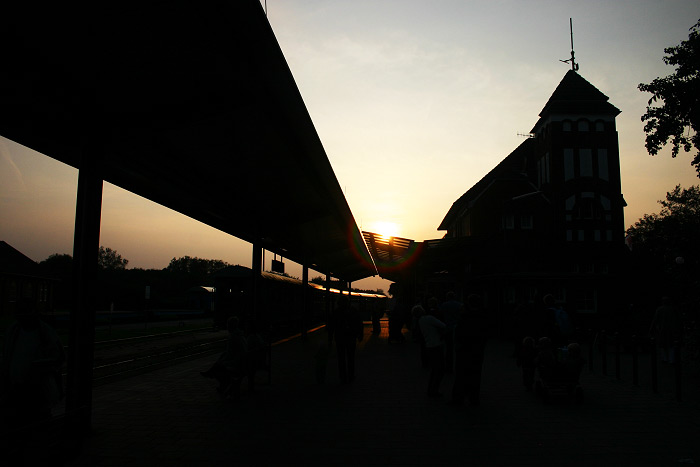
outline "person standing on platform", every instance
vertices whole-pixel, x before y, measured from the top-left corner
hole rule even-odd
[[[389,293],[391,297],[388,302],[388,308],[387,312],[389,319],[389,330],[388,343],[393,344],[400,344],[405,342],[405,338],[402,331],[405,323],[407,311],[407,297],[404,288],[397,283],[392,283],[389,289]]]
[[[52,408],[63,398],[61,369],[65,360],[65,352],[57,334],[52,327],[41,319],[33,301],[22,300],[16,304],[16,320],[8,327],[3,344],[2,363],[0,373],[0,433],[7,444],[8,450],[4,453],[9,461],[8,465],[20,464],[27,459],[32,459],[48,454],[41,451],[42,445],[37,444],[36,440],[45,438],[46,423],[52,418]]]
[[[411,332],[413,341],[417,343],[420,347],[420,358],[422,367],[427,368],[429,367],[428,357],[426,351],[425,340],[421,332],[419,324],[420,318],[426,314],[422,297],[419,298],[411,310]]]
[[[355,377],[355,359],[356,341],[361,341],[364,333],[364,327],[360,314],[351,307],[349,298],[344,295],[339,298],[337,307],[332,314],[329,321],[329,347],[335,338],[338,363],[339,375],[341,383],[346,384],[353,381]]]
[[[428,300],[428,309],[425,315],[419,318],[418,324],[425,341],[426,350],[426,354],[431,370],[428,386],[427,394],[431,397],[438,397],[441,395],[439,391],[440,384],[444,376],[445,365],[443,339],[446,331],[446,325],[440,320],[436,316],[439,304],[437,298],[433,297]]]
[[[371,318],[372,322],[372,334],[378,337],[381,333],[381,319],[385,313],[384,306],[383,302],[378,301],[372,304]]]
[[[452,404],[460,405],[467,397],[471,405],[479,405],[481,379],[486,339],[488,328],[485,314],[480,296],[473,294],[468,297],[466,309],[462,314],[455,328],[455,377],[452,396]]]
[[[240,386],[242,378],[247,375],[248,369],[246,360],[247,348],[247,342],[239,325],[239,318],[234,316],[227,319],[227,328],[229,333],[225,350],[209,370],[200,373],[202,376],[216,379],[219,383],[217,390],[223,398],[237,400],[240,396]]]
[[[682,336],[682,320],[679,311],[673,305],[672,301],[669,297],[665,296],[661,300],[661,305],[656,309],[651,323],[649,332],[651,337],[655,338],[661,352],[662,361],[666,363],[674,363],[676,358],[674,346],[674,341],[680,341]]]
[[[445,347],[446,373],[453,373],[454,348],[453,341],[454,329],[464,309],[462,302],[458,301],[454,292],[450,291],[446,293],[446,300],[440,307],[440,314],[443,319],[446,326],[445,343]]]

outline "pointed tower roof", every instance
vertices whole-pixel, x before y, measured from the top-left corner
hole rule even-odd
[[[534,133],[539,126],[542,120],[553,114],[564,114],[587,115],[593,114],[617,116],[620,112],[615,106],[608,102],[609,98],[590,83],[573,70],[569,70],[566,74],[553,93],[540,113],[540,119],[532,130]]]

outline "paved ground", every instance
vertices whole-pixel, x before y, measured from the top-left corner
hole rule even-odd
[[[366,328],[366,336],[357,353],[357,380],[349,385],[339,385],[334,354],[330,357],[326,384],[315,384],[314,354],[325,337],[323,330],[310,334],[308,340],[293,339],[273,347],[272,384],[260,386],[255,394],[244,394],[238,404],[220,400],[215,390],[215,382],[201,377],[198,372],[209,366],[216,356],[195,360],[94,389],[94,435],[88,439],[80,457],[67,464],[73,466],[321,465],[631,465],[670,466],[700,462],[700,406],[689,402],[682,403],[627,384],[584,371],[581,381],[587,398],[581,407],[562,399],[546,405],[521,387],[519,370],[510,356],[511,347],[504,342],[490,341],[486,354],[481,405],[458,407],[447,405],[447,398],[435,399],[425,396],[428,373],[420,365],[416,344],[388,345],[385,335],[371,336]],[[447,396],[452,381],[449,375],[443,382],[442,392]]]

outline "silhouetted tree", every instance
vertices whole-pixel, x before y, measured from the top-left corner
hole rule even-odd
[[[663,78],[656,78],[649,84],[639,84],[639,90],[645,92],[649,92],[653,95],[648,102],[647,111],[640,119],[645,123],[644,130],[646,134],[646,148],[651,155],[656,155],[670,138],[672,145],[672,157],[676,157],[681,147],[686,152],[690,152],[694,146],[697,151],[691,163],[695,168],[700,179],[700,20],[691,28],[688,41],[682,41],[679,46],[663,49],[667,56],[662,59],[665,63],[676,67],[675,73]],[[664,102],[661,106],[651,107],[658,101]]]
[[[201,277],[206,277],[223,268],[230,265],[226,262],[221,260],[205,259],[194,257],[185,256],[178,258],[173,258],[165,269],[171,272],[189,274]]]
[[[637,281],[636,293],[642,295],[654,292],[654,296],[647,297],[655,303],[663,295],[671,296],[687,310],[692,310],[697,315],[700,304],[700,242],[700,186],[692,186],[686,189],[676,186],[672,191],[667,193],[665,200],[658,201],[663,206],[659,214],[647,214],[627,230],[628,239],[631,246],[632,273]]]
[[[628,237],[634,249],[643,249],[657,256],[664,257],[674,261],[679,257],[693,261],[697,259],[697,255],[700,251],[698,243],[700,236],[700,186],[692,186],[683,190],[678,184],[672,191],[666,194],[666,199],[658,202],[663,206],[659,214],[647,214],[627,230]]]
[[[67,254],[60,254],[56,253],[51,255],[39,263],[39,265],[43,273],[53,277],[62,278],[71,276],[73,260],[71,255]]]
[[[110,248],[105,248],[104,246],[100,246],[98,256],[98,267],[103,270],[121,270],[125,269],[129,261],[126,259],[122,258],[122,256]]]
[[[72,304],[73,259],[71,255],[54,253],[39,263],[39,267],[42,274],[55,280],[53,284],[53,306],[56,311],[66,310],[70,308]]]

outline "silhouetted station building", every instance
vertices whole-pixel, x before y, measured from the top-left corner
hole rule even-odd
[[[621,192],[618,140],[615,118],[620,112],[607,97],[575,71],[569,70],[543,108],[528,138],[494,168],[453,203],[437,229],[445,232],[444,238],[417,243],[407,239],[393,239],[392,244],[366,231],[365,236],[381,275],[413,285],[413,290],[443,297],[447,290],[483,294],[488,307],[496,312],[498,319],[506,319],[516,305],[539,298],[545,293],[552,293],[578,314],[592,317],[618,306],[625,254],[623,209],[626,204]]]
[[[24,300],[33,303],[39,313],[52,311],[53,303],[53,292],[56,279],[45,274],[37,263],[4,241],[0,241],[0,319],[10,320],[13,316],[16,310],[17,303]]]

